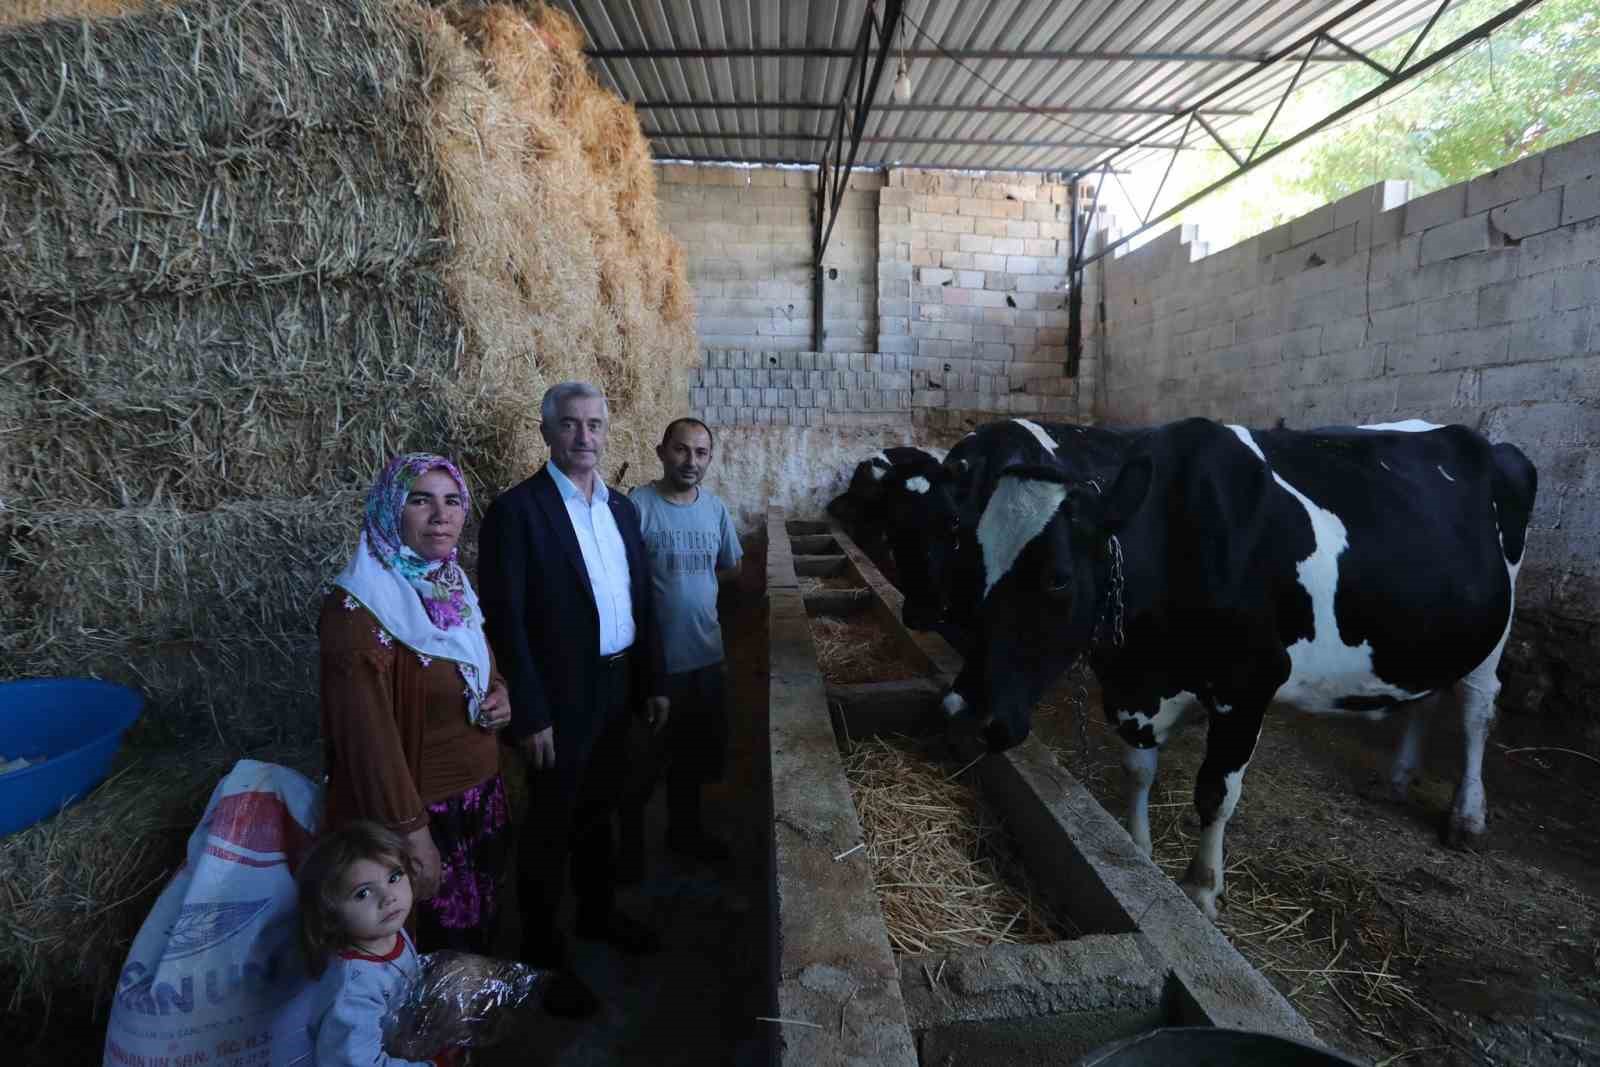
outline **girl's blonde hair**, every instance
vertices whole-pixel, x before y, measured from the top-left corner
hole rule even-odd
[[[322,836],[307,854],[296,876],[299,900],[301,943],[308,971],[312,977],[320,977],[335,952],[349,942],[337,910],[344,893],[344,877],[351,865],[362,859],[380,863],[394,862],[404,869],[408,878],[415,880],[420,868],[402,835],[376,822],[359,819]]]

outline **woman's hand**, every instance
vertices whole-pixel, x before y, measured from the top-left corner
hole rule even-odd
[[[496,684],[489,689],[481,704],[479,720],[481,727],[492,732],[498,731],[509,725],[511,717],[511,707],[508,692],[503,684]]]
[[[407,847],[417,862],[418,872],[413,881],[414,898],[424,900],[432,898],[438,890],[441,878],[441,859],[428,827],[424,826],[406,836]]]

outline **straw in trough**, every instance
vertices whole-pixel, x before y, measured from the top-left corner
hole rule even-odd
[[[1060,940],[1059,924],[1031,886],[1003,827],[967,777],[973,772],[945,761],[932,760],[908,738],[878,738],[855,743],[843,758],[891,944],[897,952],[914,954],[1002,943],[1031,943]]]
[[[826,680],[833,684],[851,684],[867,682],[898,680],[915,677],[922,673],[896,647],[892,635],[869,617],[811,616],[810,624],[819,666]]]

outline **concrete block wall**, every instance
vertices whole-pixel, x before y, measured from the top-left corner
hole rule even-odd
[[[764,349],[712,349],[705,352],[704,365],[690,370],[689,406],[695,416],[714,426],[757,425],[826,427],[910,427],[913,423],[910,356],[865,352],[783,352]]]
[[[920,407],[1077,418],[1077,382],[1065,376],[1067,317],[1065,290],[1070,223],[1067,185],[1043,181],[1039,175],[975,175],[963,173],[892,170],[880,196],[878,216],[879,350],[911,357],[913,404]]]
[[[1501,705],[1537,709],[1573,721],[1600,748],[1600,522],[1600,133],[1409,202],[1400,183],[1381,183],[1223,251],[1206,255],[1192,228],[1177,229],[1122,257],[1100,261],[1106,314],[1097,416],[1111,424],[1153,423],[1194,414],[1266,426],[1283,417],[1291,428],[1415,418],[1466,425],[1523,448],[1540,468],[1539,497],[1518,590],[1519,616],[1502,673],[1509,686]]]
[[[816,210],[815,171],[787,168],[667,165],[657,166],[658,205],[665,226],[685,247],[701,345],[711,349],[799,351],[813,348],[813,224]],[[875,350],[877,329],[876,206],[883,175],[867,172],[851,176],[825,258],[825,351]]]
[[[709,423],[724,425],[867,426],[902,424],[952,429],[1011,413],[1066,419],[1081,418],[1079,381],[1066,378],[1067,186],[1030,176],[892,170],[852,174],[824,258],[823,336],[819,345],[813,335],[811,255],[816,173],[798,169],[664,165],[658,168],[660,207],[666,226],[685,245],[704,361],[691,377],[689,407]],[[1093,384],[1094,356],[1086,353],[1080,381]]]

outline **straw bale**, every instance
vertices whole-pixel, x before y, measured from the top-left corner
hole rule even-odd
[[[7,4],[0,8],[0,29],[52,19],[103,18],[137,13],[155,4],[148,4],[143,0],[8,0]]]
[[[18,493],[33,503],[73,502],[82,505],[135,507],[167,502],[190,511],[211,508],[235,500],[364,488],[389,456],[413,449],[450,447],[450,415],[443,404],[444,383],[431,377],[374,385],[308,375],[286,375],[278,378],[153,391],[104,388],[73,395],[55,391],[41,392],[23,434],[24,463]]]
[[[118,19],[55,20],[16,27],[0,34],[0,167],[14,166],[22,156],[99,154],[109,159],[173,152],[210,157],[291,129],[327,127],[365,130],[375,142],[405,135],[404,116],[416,107],[425,76],[414,33],[406,32],[411,5],[398,0],[299,0],[277,3],[237,3],[232,0],[190,0],[182,5]]]
[[[361,387],[384,383],[405,383],[427,375],[454,377],[461,371],[462,325],[439,278],[417,270],[388,286],[363,279],[326,280],[300,279],[272,287],[238,286],[185,295],[153,294],[134,301],[96,301],[43,310],[26,318],[0,318],[0,348],[12,361],[0,389],[57,390],[71,397],[109,387],[149,395],[241,381],[296,381],[320,391],[336,392],[344,380]]]
[[[183,154],[115,160],[87,154],[56,161],[34,157],[0,174],[0,306],[26,311],[36,306],[147,292],[184,293],[244,282],[260,284],[304,277],[335,278],[352,274],[387,279],[441,257],[447,248],[442,223],[429,200],[417,195],[418,172],[409,159],[382,150],[369,139],[353,134],[309,134],[232,151],[224,158]]]
[[[32,510],[14,520],[10,551],[20,567],[15,600],[38,604],[31,625],[14,634],[26,647],[45,648],[58,636],[120,635],[137,644],[225,637],[274,640],[306,634],[315,616],[315,600],[323,584],[341,569],[352,551],[364,497],[361,493],[237,502],[203,512],[186,512],[168,506],[70,511]]]
[[[525,16],[504,3],[478,8],[450,7],[443,12],[450,24],[461,32],[482,60],[487,80],[509,97],[522,124],[526,127],[529,151],[542,154],[553,150],[564,134],[553,112],[554,88],[552,82],[554,64],[549,36],[539,31]]]

